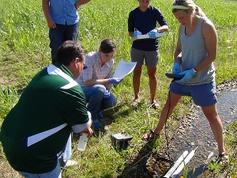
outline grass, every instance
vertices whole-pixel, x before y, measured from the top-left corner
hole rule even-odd
[[[116,107],[106,111],[105,116],[109,118],[107,125],[108,129],[100,133],[99,138],[95,137],[90,138],[85,152],[80,152],[76,150],[76,138],[73,143],[73,159],[79,162],[77,166],[68,168],[63,171],[63,177],[68,177],[72,178],[77,177],[101,177],[106,178],[124,176],[134,169],[131,163],[138,164],[132,161],[139,157],[140,151],[144,144],[141,138],[146,131],[156,126],[160,110],[156,111],[149,108],[148,76],[144,67],[140,93],[142,97],[142,103],[136,111],[129,106],[133,98],[132,83],[132,75],[127,76],[124,80],[122,84],[112,88],[112,92],[117,96],[118,104]],[[32,0],[24,1],[0,0],[0,7],[0,54],[0,125],[5,116],[19,99],[17,91],[24,88],[38,71],[51,63],[48,34],[48,30],[44,16],[41,7],[41,1],[34,1]],[[105,38],[110,38],[114,39],[117,45],[117,50],[115,55],[116,65],[119,60],[130,61],[130,50],[132,39],[128,36],[127,27],[127,20],[129,12],[138,5],[137,1],[101,0],[103,1],[92,1],[81,7],[79,12],[80,16],[79,41],[87,51],[98,50],[101,40]],[[218,54],[215,63],[217,75],[217,84],[237,78],[236,66],[237,50],[237,28],[236,1],[222,0],[211,1],[197,0],[195,2],[201,7],[206,14],[215,24],[218,31],[219,39]],[[152,5],[159,7],[168,22],[170,29],[160,41],[160,56],[159,65],[157,70],[158,82],[157,96],[163,105],[165,102],[170,80],[163,75],[168,71],[171,71],[173,60],[172,58],[176,43],[178,23],[171,12],[171,5],[173,1],[169,0],[163,0],[159,1],[152,1]],[[110,135],[118,132],[124,132],[128,135],[132,135],[131,146],[127,150],[119,151],[114,149],[111,144]],[[178,122],[177,118],[187,114],[192,101],[188,98],[184,98],[178,106],[168,123],[170,131]],[[0,145],[0,161],[1,177],[18,177],[17,173],[11,168],[6,160]],[[236,135],[235,137],[236,123],[229,127],[228,133],[231,138],[226,144],[228,150],[233,150],[232,154],[235,155]],[[236,177],[237,174],[234,168],[237,164],[236,159],[232,159],[232,164],[223,171],[232,177]],[[156,145],[155,149],[159,150],[165,143],[162,135],[160,142]],[[218,175],[224,169],[214,166]],[[129,170],[127,165],[130,165]]]

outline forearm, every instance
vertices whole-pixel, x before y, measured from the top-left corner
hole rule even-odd
[[[47,21],[50,21],[51,19],[49,11],[49,1],[47,0],[42,0],[42,7],[45,17]]]
[[[88,114],[88,119],[89,119],[87,123],[81,124],[76,125],[72,126],[72,129],[74,133],[87,133],[89,137],[90,136],[91,136],[93,132],[91,129],[91,126],[92,122],[91,115],[89,116]]]
[[[207,67],[208,66],[215,60],[216,56],[217,55],[208,55],[196,66],[193,67],[198,71],[199,71]]]
[[[87,86],[91,86],[96,84],[107,85],[109,84],[109,79],[90,79],[92,80],[88,80],[84,82],[84,85]]]
[[[157,28],[158,32],[160,33],[168,31],[168,25],[164,25],[162,26]]]
[[[176,49],[175,53],[174,54],[174,62],[176,62],[181,63],[182,61],[182,52],[181,51]]]
[[[175,52],[174,53],[174,57],[173,55],[174,59],[174,62],[177,62],[181,64],[182,62],[182,53],[181,42],[180,38],[181,30],[181,26],[179,29],[178,39]]]
[[[135,32],[129,32],[129,36],[132,37],[133,37],[133,33]]]
[[[80,6],[89,2],[91,0],[79,0],[76,2],[76,6]]]

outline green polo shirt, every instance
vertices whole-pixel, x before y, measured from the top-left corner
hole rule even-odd
[[[22,94],[18,102],[5,118],[1,128],[1,139],[4,151],[10,164],[15,170],[19,171],[39,174],[48,172],[53,170],[57,163],[57,155],[65,146],[68,138],[73,126],[87,123],[89,121],[86,106],[86,100],[82,89],[74,79],[72,74],[64,65],[57,63],[56,66],[52,65],[47,67],[38,73],[31,81]]]

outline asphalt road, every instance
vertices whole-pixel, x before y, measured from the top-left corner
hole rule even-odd
[[[203,114],[200,107],[193,106],[189,115],[183,120],[181,125],[178,129],[176,133],[169,141],[169,147],[168,151],[169,155],[172,159],[177,160],[180,155],[186,150],[189,152],[197,147],[195,154],[188,164],[188,178],[200,178],[204,177],[203,174],[203,169],[206,163],[207,157],[210,152],[214,152],[214,156],[218,154],[217,147],[215,140],[207,120]],[[218,103],[217,105],[219,113],[223,123],[224,129],[225,130],[229,123],[236,119],[237,119],[237,89],[236,85],[233,87],[227,88],[227,90],[220,89],[221,92],[218,95]]]

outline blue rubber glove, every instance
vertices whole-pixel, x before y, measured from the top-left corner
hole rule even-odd
[[[133,34],[133,37],[135,37],[139,35],[143,35],[142,34],[140,31],[136,30],[135,30]]]
[[[178,74],[182,74],[180,75],[184,74],[184,77],[176,82],[181,83],[183,83],[189,80],[194,76],[195,72],[196,71],[192,68],[193,69],[189,69],[184,71]]]
[[[123,81],[123,77],[122,79],[118,78],[109,78],[109,84],[118,84]]]
[[[104,94],[104,98],[109,98],[110,96],[110,89],[108,88],[106,88],[106,90]]]
[[[157,36],[157,32],[158,34],[157,28],[154,29],[149,32],[148,31],[149,38],[155,39]]]
[[[180,63],[175,61],[173,65],[172,72],[172,74],[177,74],[181,72],[180,67]]]

